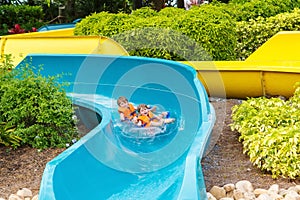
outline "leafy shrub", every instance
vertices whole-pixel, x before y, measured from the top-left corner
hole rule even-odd
[[[76,35],[100,35],[111,37],[121,44],[131,55],[153,57],[175,60],[206,60],[210,59],[215,60],[244,60],[258,48],[275,34],[280,31],[286,30],[288,31],[299,30],[299,14],[300,0],[291,1],[281,0],[268,0],[264,1],[258,0],[234,0],[227,4],[216,1],[206,5],[192,7],[192,9],[188,11],[182,9],[167,7],[158,12],[148,8],[144,8],[136,10],[130,15],[122,13],[116,14],[111,14],[103,12],[94,14],[86,18],[80,23],[76,25],[75,32]],[[196,49],[200,47],[200,51]]]
[[[8,33],[8,29],[13,28],[15,24],[19,24],[26,30],[31,30],[33,26],[34,27],[39,27],[43,25],[44,25],[44,23],[40,21],[42,20],[44,16],[42,8],[38,6],[33,6],[21,5],[17,6],[13,5],[1,5],[0,8],[0,33],[1,35],[5,35]]]
[[[268,99],[264,97],[256,98],[250,98],[242,102],[242,104],[234,106],[232,116],[233,122],[231,125],[232,130],[236,130],[241,134],[239,139],[243,144],[243,152],[248,154],[252,163],[261,169],[271,173],[273,178],[276,178],[280,176],[294,179],[300,176],[300,124],[300,114],[299,110],[300,104],[300,89],[299,84],[293,96],[287,101],[277,98]]]
[[[118,34],[131,29],[133,28],[133,24],[135,23],[136,19],[134,16],[132,16],[122,13],[114,14],[106,12],[102,12],[97,14],[95,13],[88,17],[84,19],[79,23],[77,23],[74,32],[75,35],[100,35],[110,37],[116,34]]]
[[[238,38],[236,50],[238,60],[244,60],[269,39],[274,35],[280,31],[296,31],[300,30],[300,9],[296,8],[292,13],[285,13],[279,14],[273,17],[268,18],[264,18],[260,17],[255,20],[251,20],[248,22],[243,21],[237,23],[237,40]]]
[[[236,33],[236,24],[229,14],[219,7],[210,4],[198,7],[194,7],[188,11],[186,16],[183,18],[179,18],[179,21],[173,26],[179,26],[178,31],[190,37],[200,44],[208,53],[212,56],[213,60],[231,60],[235,59]]]
[[[61,85],[57,83],[58,76],[43,77],[39,73],[35,74],[32,69],[35,68],[27,64],[20,68],[11,70],[11,72],[5,71],[8,65],[4,65],[5,67],[1,70],[0,83],[0,129],[1,133],[0,138],[0,143],[13,146],[15,148],[21,145],[29,145],[36,148],[43,149],[50,147],[64,147],[73,139],[77,137],[77,132],[75,128],[75,122],[72,118],[73,114],[72,102],[67,97]]]
[[[232,17],[234,17],[236,21],[248,21],[251,19],[255,20],[256,18],[260,17],[267,18],[281,13],[288,12],[292,11],[294,8],[298,8],[300,5],[300,0],[289,1],[283,0],[263,0],[265,1],[257,0],[246,0],[248,1],[242,0],[234,0],[227,4],[223,5],[224,9],[231,13]]]
[[[158,12],[157,12],[149,7],[142,7],[142,8],[135,10],[132,11],[131,15],[142,18],[144,18],[156,16],[158,15]]]
[[[208,7],[206,10],[201,7],[197,7],[192,10],[188,11],[176,8],[167,8],[163,9],[159,12],[144,8],[136,11],[131,15],[121,13],[117,14],[111,14],[103,12],[89,16],[76,25],[74,33],[77,35],[100,35],[110,37],[120,43],[131,55],[153,57],[175,60],[207,60],[212,58],[215,60],[229,60],[234,58],[235,38],[235,24],[229,15],[216,7]]]

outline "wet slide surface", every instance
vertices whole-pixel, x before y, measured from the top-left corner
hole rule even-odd
[[[79,113],[80,117],[88,126],[93,127],[92,131],[57,157],[47,164],[41,184],[39,199],[193,199],[206,199],[206,191],[200,161],[207,146],[215,119],[213,107],[209,104],[206,92],[196,75],[196,71],[190,67],[176,62],[157,59],[124,56],[78,55],[45,55],[31,54],[23,62],[30,59],[34,67],[43,64],[43,75],[52,75],[64,73],[69,75],[63,77],[62,82],[66,81],[70,84],[66,89],[74,104],[80,106]],[[155,137],[140,138],[133,135],[129,137],[123,133],[122,126],[119,120],[116,105],[116,99],[120,96],[125,96],[134,104],[144,103],[157,106],[161,110],[168,110],[176,120],[174,124],[168,124],[165,131]]]

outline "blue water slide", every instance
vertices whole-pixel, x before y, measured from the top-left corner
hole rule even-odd
[[[18,68],[25,63],[30,63],[34,66],[42,66],[42,76],[64,74],[58,81],[70,83],[65,88],[69,97],[78,108],[77,113],[80,119],[90,130],[86,135],[55,158],[46,165],[40,186],[39,199],[44,200],[73,200],[91,199],[95,200],[110,199],[141,199],[145,200],[162,199],[192,199],[207,199],[204,179],[200,162],[209,143],[211,133],[215,120],[215,112],[208,100],[207,93],[197,77],[195,70],[188,66],[177,62],[151,58],[124,56],[51,54],[47,55],[33,54],[28,56],[19,64]],[[176,118],[174,123],[166,125],[164,132],[155,136],[143,137],[133,134],[124,133],[117,111],[116,99],[120,96],[126,96],[130,102],[136,104],[144,103],[157,106],[157,111],[169,111],[172,117]]]
[[[74,28],[76,24],[77,23],[81,21],[81,18],[80,18],[78,19],[77,19],[73,21],[70,23],[55,24],[51,24],[45,25],[39,28],[37,31],[40,32],[55,30],[70,28]]]

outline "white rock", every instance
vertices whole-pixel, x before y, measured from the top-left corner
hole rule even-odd
[[[259,195],[256,199],[257,200],[273,200],[267,193],[263,193]]]
[[[242,181],[238,181],[235,185],[236,189],[238,189],[244,193],[247,192],[253,192],[253,188],[252,183],[246,180],[240,180]]]
[[[300,200],[300,195],[296,192],[292,190],[288,190],[288,193],[285,195],[284,200]]]
[[[6,200],[4,198],[0,198],[0,200]]]
[[[233,192],[233,196],[235,200],[239,200],[244,198],[243,192],[241,190],[237,189],[236,188]]]
[[[38,195],[36,195],[34,196],[33,197],[31,200],[38,200]]]
[[[300,193],[300,185],[296,185],[295,187],[298,193],[299,195]]]
[[[288,189],[289,191],[292,190],[298,193],[299,195],[300,191],[300,185],[296,185],[296,186],[289,187]]]
[[[224,188],[222,187],[217,186],[213,186],[209,192],[217,199],[220,199],[226,197],[226,192]]]
[[[24,199],[15,194],[11,194],[8,199],[9,200],[22,200]]]
[[[17,195],[24,198],[27,197],[32,197],[32,191],[30,189],[26,188],[22,188],[21,190],[18,190]]]
[[[225,198],[221,198],[220,200],[235,200],[233,198],[227,197],[223,197]]]
[[[208,200],[218,200],[209,192],[207,192],[207,196]]]
[[[226,192],[226,197],[233,198],[234,190],[232,191]]]
[[[284,197],[288,192],[288,190],[284,189],[280,189],[279,191],[279,195],[283,196]]]
[[[233,184],[227,184],[222,187],[224,188],[226,192],[230,192],[234,190],[235,189],[235,185]]]
[[[257,197],[262,194],[267,194],[268,192],[268,190],[259,188],[257,190],[256,188],[253,192]]]
[[[278,194],[272,193],[267,194],[274,200],[282,200],[283,198],[283,196]]]
[[[256,198],[254,193],[252,192],[246,192],[243,194],[245,199],[250,200],[255,200]]]
[[[279,185],[278,184],[274,184],[270,186],[268,190],[269,192],[278,194],[279,192]]]

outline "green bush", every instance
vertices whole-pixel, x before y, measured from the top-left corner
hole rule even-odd
[[[144,18],[156,16],[158,15],[158,12],[157,12],[149,7],[142,7],[142,8],[135,10],[132,11],[131,15],[141,18]]]
[[[236,48],[237,60],[244,60],[269,39],[274,35],[280,31],[300,31],[300,9],[294,9],[294,11],[290,13],[285,13],[279,14],[273,17],[265,18],[260,17],[255,20],[251,20],[248,22],[243,21],[237,23],[237,35],[238,33],[237,39],[238,39]]]
[[[20,24],[23,28],[27,30],[31,30],[32,28],[33,27],[38,28],[44,24],[42,20],[44,16],[42,8],[38,6],[17,5],[1,5],[0,8],[0,33],[1,35],[5,35],[8,33],[8,29],[13,28],[15,24]]]
[[[212,60],[227,60],[234,59],[235,37],[235,24],[229,15],[216,7],[210,7],[203,9],[204,7],[197,7],[189,11],[176,8],[167,8],[163,9],[159,12],[154,12],[153,10],[144,8],[136,11],[131,15],[121,13],[117,14],[111,14],[103,12],[89,16],[76,25],[74,33],[77,35],[100,35],[110,37],[120,43],[131,55],[153,57],[174,60]]]
[[[4,66],[1,71],[0,82],[0,143],[11,146],[15,148],[22,145],[28,145],[36,148],[43,149],[51,147],[66,147],[66,143],[70,143],[72,139],[78,137],[76,128],[75,127],[75,122],[72,118],[74,113],[71,100],[67,98],[65,91],[62,89],[62,85],[57,83],[58,76],[43,77],[38,73],[35,74],[32,69],[35,68],[29,64],[17,69],[14,69],[10,72],[5,69],[10,66],[5,64],[1,65]]]
[[[194,7],[188,11],[186,16],[183,18],[179,18],[179,21],[173,26],[179,27],[177,30],[193,39],[197,42],[212,56],[213,60],[235,60],[236,32],[236,24],[229,14],[220,7],[208,4],[208,5],[198,7]]]
[[[279,0],[269,0],[265,1],[255,0],[251,1],[243,0],[234,0],[227,4],[216,1],[207,5],[193,7],[188,11],[169,7],[157,12],[149,8],[144,8],[136,10],[130,15],[121,13],[117,14],[111,14],[103,12],[94,14],[86,18],[80,23],[76,25],[75,32],[76,35],[101,35],[113,38],[123,46],[131,55],[161,58],[173,60],[244,60],[269,39],[278,32],[283,30],[290,31],[299,30],[299,14],[300,0],[293,1]]]
[[[75,35],[100,35],[104,36],[111,37],[116,34],[118,34],[128,30],[132,29],[134,24],[136,20],[136,18],[127,14],[122,13],[114,14],[106,12],[102,12],[97,14],[95,13],[88,17],[84,19],[79,23],[77,23],[74,32]]]
[[[300,115],[299,111],[300,103],[300,89],[299,84],[293,96],[287,102],[279,98],[275,98],[267,99],[266,97],[254,98],[250,98],[242,102],[242,104],[234,106],[232,116],[233,122],[231,125],[232,130],[236,130],[241,134],[239,139],[243,144],[243,151],[248,154],[252,163],[262,170],[270,172],[273,178],[276,178],[280,176],[294,179],[300,176]]]
[[[255,0],[239,1],[233,0],[235,1],[230,1],[229,4],[223,4],[224,9],[229,11],[228,12],[237,20],[235,21],[248,21],[252,19],[254,20],[259,17],[267,18],[281,13],[288,12],[292,11],[295,7],[296,8],[300,7],[300,0],[289,1],[285,0]]]

